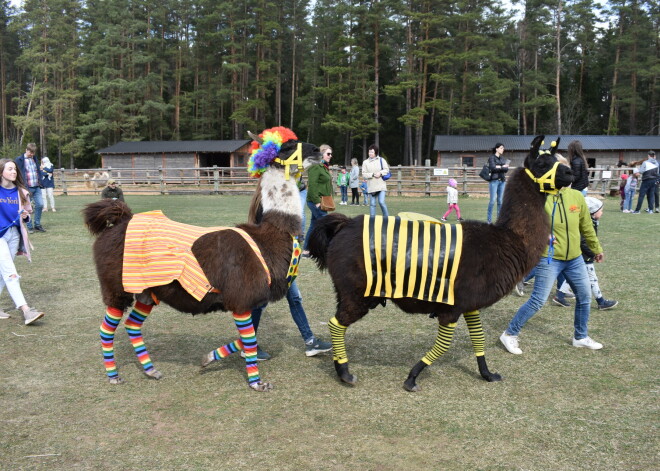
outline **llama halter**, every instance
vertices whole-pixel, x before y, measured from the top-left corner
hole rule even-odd
[[[558,167],[560,164],[559,162],[555,162],[552,168],[547,172],[540,177],[536,178],[533,174],[529,169],[525,169],[526,173],[533,181],[539,185],[539,191],[554,195],[558,194],[558,189],[556,186],[556,175]]]

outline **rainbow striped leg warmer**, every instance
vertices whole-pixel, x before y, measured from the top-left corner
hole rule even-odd
[[[213,351],[214,360],[217,361],[227,357],[235,352],[243,350],[243,345],[240,339],[235,341],[221,347]]]
[[[138,301],[135,304],[133,309],[125,322],[125,328],[129,336],[131,343],[140,362],[145,372],[147,372],[154,369],[151,359],[144,343],[141,329],[144,322],[151,312],[153,306],[144,304]]]
[[[431,351],[427,352],[421,361],[428,365],[430,365],[447,351],[451,343],[456,325],[456,323],[451,323],[446,326],[440,325],[439,328],[435,343]]]
[[[345,342],[345,334],[347,327],[340,324],[334,316],[328,323],[333,349],[333,360],[340,364],[347,363],[348,361]]]
[[[251,312],[248,311],[244,313],[232,313],[241,339],[227,345],[233,345],[240,342],[245,354],[247,375],[249,384],[260,383],[260,378],[257,363],[257,341],[255,332],[252,321]]]
[[[115,332],[123,316],[123,311],[111,307],[107,307],[105,317],[100,327],[100,335],[105,368],[107,376],[110,378],[118,378],[118,372],[115,361],[114,350],[114,338]]]
[[[485,352],[485,337],[479,311],[477,310],[463,314],[467,324],[474,352],[476,357],[484,356]]]

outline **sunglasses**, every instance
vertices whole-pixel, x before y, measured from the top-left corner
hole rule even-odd
[[[328,155],[332,156],[333,154],[330,152],[326,152],[326,155]]]

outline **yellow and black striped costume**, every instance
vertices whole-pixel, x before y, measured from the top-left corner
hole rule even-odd
[[[364,295],[391,298],[401,298],[405,297],[454,305],[454,283],[461,256],[462,246],[462,225],[441,224],[431,221],[417,220],[395,217],[369,216],[365,214],[363,233],[363,250],[367,283]]]

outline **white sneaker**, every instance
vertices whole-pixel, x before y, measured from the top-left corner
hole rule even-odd
[[[594,350],[602,349],[603,345],[595,341],[589,337],[585,337],[585,338],[577,340],[574,337],[571,344],[575,347],[582,347]]]
[[[508,351],[513,354],[517,355],[522,354],[522,350],[519,348],[518,341],[518,336],[509,335],[505,332],[500,336],[500,340],[506,349]]]
[[[0,311],[0,319],[7,319],[11,317],[11,315],[1,310]]]
[[[523,297],[524,295],[524,286],[523,282],[518,282],[520,283],[517,283],[514,289],[515,293],[520,297]]]
[[[27,312],[24,313],[25,322],[25,325],[29,325],[36,321],[44,316],[44,312],[41,312],[34,308],[30,308]]]

